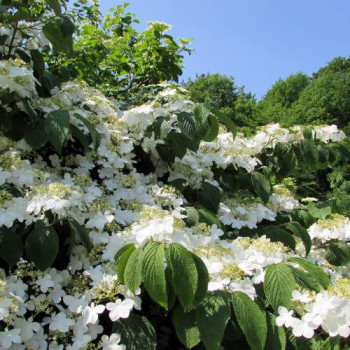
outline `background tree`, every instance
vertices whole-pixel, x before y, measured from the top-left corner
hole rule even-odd
[[[314,74],[309,85],[301,92],[299,98],[292,107],[289,114],[288,124],[335,124],[349,132],[350,128],[350,62],[350,58],[338,57],[330,62],[326,67],[322,68]]]
[[[261,125],[274,122],[278,122],[285,124],[288,119],[288,114],[291,107],[298,99],[301,93],[309,84],[310,78],[305,74],[301,72],[288,76],[285,80],[281,79],[274,83],[272,87],[258,104],[259,110],[258,124]]]

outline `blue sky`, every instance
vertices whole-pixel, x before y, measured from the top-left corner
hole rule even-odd
[[[141,22],[139,29],[143,29],[149,20],[157,20],[169,23],[173,26],[170,34],[177,38],[195,38],[191,46],[196,50],[191,56],[185,56],[184,79],[203,73],[220,73],[234,76],[237,85],[243,85],[260,99],[276,80],[297,72],[302,71],[310,75],[336,56],[350,56],[350,0],[182,0],[129,0],[129,11],[135,13]],[[124,2],[113,0],[99,0],[104,14],[110,7]]]

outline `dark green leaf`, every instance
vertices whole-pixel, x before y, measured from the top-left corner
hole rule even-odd
[[[287,223],[285,226],[286,229],[292,232],[302,240],[305,248],[306,256],[309,254],[312,245],[311,238],[306,229],[301,226],[298,222],[289,222],[291,223]]]
[[[264,230],[266,233],[266,237],[270,239],[273,242],[281,242],[286,246],[293,250],[295,250],[296,244],[294,237],[287,231],[279,227],[275,226],[267,226]]]
[[[198,211],[199,217],[199,221],[202,222],[206,223],[207,225],[211,226],[214,224],[219,228],[221,228],[221,223],[219,219],[217,218],[215,214],[208,210],[204,209],[199,209]]]
[[[268,303],[272,306],[275,312],[277,312],[279,306],[283,306],[289,308],[291,304],[292,293],[295,288],[295,282],[294,277],[288,266],[281,264],[272,264],[267,267],[265,276],[264,285],[264,291],[267,298]]]
[[[41,148],[45,146],[45,145],[48,141],[48,138],[45,125],[45,121],[43,120],[39,120],[39,122],[33,126],[28,126],[24,131],[24,137],[27,142],[32,148],[36,150]]]
[[[44,76],[45,70],[45,65],[44,61],[43,56],[38,50],[31,50],[30,52],[33,62],[33,68],[38,77],[41,78]]]
[[[193,226],[198,224],[199,220],[199,214],[197,210],[193,207],[186,207],[186,213],[187,217],[186,220],[190,226]]]
[[[206,266],[200,258],[193,253],[191,253],[192,255],[193,260],[196,266],[198,275],[198,284],[193,303],[195,304],[193,305],[198,305],[204,298],[208,290],[209,276],[208,270],[207,270]]]
[[[140,285],[142,280],[142,263],[143,251],[143,247],[139,247],[131,252],[130,256],[128,257],[124,271],[124,281],[126,286],[134,293]],[[125,254],[129,254],[129,250],[121,256],[121,260]]]
[[[47,134],[48,138],[50,142],[58,152],[61,152],[64,143],[68,135],[69,131],[70,116],[68,111],[64,110],[60,110],[58,111],[54,111],[49,114],[46,119],[45,123],[45,127]]]
[[[165,271],[165,255],[164,244],[158,243],[153,243],[144,255],[142,261],[142,276],[144,285],[147,291],[153,300],[163,307],[167,310],[168,308],[167,291],[167,287]]]
[[[91,136],[94,149],[96,151],[100,144],[100,135],[97,131],[94,125],[88,121],[88,120],[77,113],[75,113],[74,116],[78,119],[83,122],[83,123],[87,128]]]
[[[177,337],[186,348],[190,349],[197,345],[201,341],[200,338],[199,330],[197,326],[196,319],[196,311],[184,312],[181,306],[182,305],[178,305],[174,311],[172,315],[172,319],[176,332]]]
[[[58,253],[59,245],[59,240],[58,236],[56,232],[53,228],[48,226],[42,221],[37,221],[34,226],[33,230],[28,236],[25,242],[25,249],[26,253],[30,259],[40,270],[44,270],[51,266],[55,260]]]
[[[260,310],[256,303],[251,300],[247,294],[240,292],[234,292],[232,295],[232,300],[236,317],[239,324],[242,330],[246,337],[246,339],[250,346],[254,350],[263,350],[266,342],[267,330],[266,317],[264,312]]]
[[[296,263],[302,267],[305,270],[314,278],[315,278],[324,289],[327,289],[330,284],[330,282],[329,278],[327,274],[323,269],[307,260],[302,258],[292,257],[294,258],[290,258],[287,260]]]
[[[207,120],[207,121],[209,125],[208,131],[203,139],[205,141],[210,142],[214,141],[217,137],[219,130],[219,124],[217,120],[214,116],[210,115],[209,116]]]
[[[350,261],[350,247],[344,242],[342,242],[338,241],[340,242],[332,243],[326,247],[326,258],[329,263],[335,266],[343,266],[347,265]]]
[[[112,332],[120,335],[121,339],[120,343],[125,345],[128,350],[156,350],[157,343],[157,339],[155,331],[151,323],[145,317],[134,314],[130,314],[128,318],[124,320],[116,322],[113,325]]]
[[[224,333],[226,325],[231,315],[230,305],[226,293],[222,291],[209,293],[197,309],[197,316],[196,318],[198,327],[200,332],[200,336],[207,350],[215,350],[219,349]]]
[[[201,190],[198,194],[198,201],[200,204],[214,213],[217,213],[221,199],[221,189],[214,185],[208,182],[203,182],[201,189]]]
[[[19,260],[22,255],[23,249],[23,244],[22,240],[16,232],[14,227],[7,229],[4,227],[2,227],[0,233],[0,257],[11,267],[15,265]]]
[[[268,312],[266,313],[267,327],[267,337],[265,346],[264,350],[284,350],[286,347],[286,337],[285,332],[283,327],[278,327],[276,324],[276,317],[272,314]]]
[[[75,220],[71,218],[69,221],[70,226],[73,231],[74,235],[78,238],[85,248],[89,251],[93,248],[93,246],[90,240],[89,235],[85,228],[81,225]]]
[[[193,308],[194,301],[195,297],[198,287],[198,276],[197,267],[192,255],[187,249],[180,244],[176,243],[171,243],[167,251],[167,261],[169,265],[171,272],[171,276],[175,292],[179,299],[184,309],[187,310]]]
[[[45,0],[45,1],[51,9],[55,12],[56,16],[60,16],[62,15],[61,8],[60,4],[58,0]]]
[[[269,199],[271,192],[271,186],[269,181],[263,174],[256,172],[252,172],[251,177],[251,181],[254,192],[257,196],[258,196],[266,203]]]

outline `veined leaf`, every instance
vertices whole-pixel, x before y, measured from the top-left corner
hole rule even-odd
[[[187,349],[191,349],[195,346],[201,341],[198,327],[196,321],[196,311],[184,312],[180,304],[175,309],[172,315],[172,320],[174,324],[177,336],[181,342]]]
[[[157,343],[157,339],[155,331],[151,323],[145,317],[134,314],[130,314],[128,318],[114,323],[112,328],[112,332],[120,335],[121,339],[120,343],[125,345],[128,350],[156,350]]]
[[[11,267],[17,263],[21,257],[23,252],[23,244],[22,240],[16,231],[14,227],[7,229],[3,226],[0,231],[0,257]]]
[[[264,287],[264,291],[267,298],[268,303],[272,306],[275,312],[277,311],[279,306],[283,306],[289,308],[291,303],[292,293],[295,288],[295,282],[294,277],[288,266],[281,264],[272,264],[267,267],[265,276]]]
[[[287,260],[296,263],[309,273],[312,277],[316,279],[324,289],[327,289],[330,283],[330,282],[329,278],[327,274],[323,269],[307,260],[302,258],[292,257]]]
[[[69,132],[70,116],[68,111],[64,110],[57,110],[59,111],[54,111],[50,113],[47,117],[45,121],[45,127],[48,138],[50,142],[59,153],[61,152],[64,143],[67,137]]]
[[[75,235],[81,242],[85,248],[89,251],[91,250],[93,246],[90,240],[89,235],[85,228],[81,225],[75,220],[71,218],[69,221],[70,226],[73,231]]]
[[[250,346],[254,350],[263,350],[265,345],[267,334],[267,326],[265,313],[262,311],[260,309],[255,302],[250,299],[245,293],[239,292],[234,292],[232,295],[232,300],[236,317],[239,324],[242,330],[246,337],[246,339]]]
[[[142,269],[143,247],[139,247],[131,252],[130,256],[127,259],[126,265],[124,271],[124,281],[126,286],[134,293],[141,284],[142,278]],[[124,254],[128,254],[129,250],[120,257],[121,261],[124,255]]]
[[[268,312],[266,313],[267,327],[267,337],[265,346],[264,350],[284,350],[286,347],[286,336],[285,331],[283,327],[278,327],[276,324],[276,317],[272,314]]]
[[[55,260],[58,253],[59,245],[59,240],[58,236],[56,232],[53,228],[48,226],[42,221],[37,221],[34,226],[33,230],[28,236],[25,242],[25,249],[26,253],[30,259],[40,270],[44,270],[51,266]]]
[[[350,247],[344,242],[339,242],[329,244],[326,249],[326,258],[329,263],[335,266],[343,266],[347,265],[350,261]]]
[[[287,229],[292,232],[302,240],[305,248],[306,256],[308,255],[311,249],[312,244],[310,235],[309,234],[306,229],[301,226],[298,222],[291,222],[284,225],[286,229]]]
[[[214,185],[208,182],[203,182],[201,190],[198,194],[198,200],[200,204],[214,213],[217,213],[221,199],[221,189]]]
[[[147,291],[153,300],[163,307],[167,310],[168,308],[167,287],[165,271],[165,253],[164,244],[158,243],[153,243],[144,255],[142,261],[142,276],[144,285]]]
[[[167,261],[170,267],[172,280],[175,292],[179,299],[181,304],[185,311],[193,308],[194,301],[198,286],[198,276],[197,267],[194,261],[191,253],[184,247],[180,244],[176,243],[171,243],[167,251]]]
[[[77,113],[75,113],[74,116],[81,121],[82,121],[88,130],[91,136],[92,141],[94,150],[97,150],[100,144],[100,135],[97,131],[94,125],[88,121],[88,120]]]
[[[269,181],[263,174],[256,172],[252,172],[251,177],[251,181],[253,189],[256,195],[258,196],[266,203],[269,199],[271,192],[271,186]]]
[[[197,309],[197,324],[200,332],[200,336],[207,350],[215,350],[219,349],[224,333],[226,325],[230,318],[231,314],[230,306],[228,298],[225,292],[221,291],[209,293]]]

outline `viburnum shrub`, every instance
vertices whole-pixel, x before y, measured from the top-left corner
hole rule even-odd
[[[95,18],[97,3],[90,7],[81,0],[74,11],[66,9],[63,1],[48,0],[44,1],[2,1],[0,9],[1,21],[0,98],[1,102],[0,171],[0,348],[5,349],[129,349],[133,350],[170,349],[348,349],[350,329],[349,241],[350,237],[350,219],[339,214],[332,202],[318,201],[313,192],[307,199],[298,196],[293,174],[328,169],[350,158],[350,145],[345,136],[335,125],[285,129],[276,124],[264,126],[252,137],[246,138],[227,117],[203,104],[195,104],[189,100],[185,89],[166,83],[148,86],[148,103],[135,106],[135,98],[130,96],[132,108],[123,109],[112,96],[113,86],[94,88],[90,66],[78,70],[74,41],[84,40],[82,18]],[[168,25],[153,23],[151,28],[170,43],[176,42],[165,33]],[[130,74],[133,93],[140,94],[141,71]],[[174,64],[180,67],[182,62],[179,51],[163,47],[164,56],[174,57]],[[59,70],[58,60],[67,66],[68,75]],[[123,96],[123,106],[128,105],[128,97]],[[78,79],[71,75],[79,70]],[[86,40],[83,45],[96,45]]]

